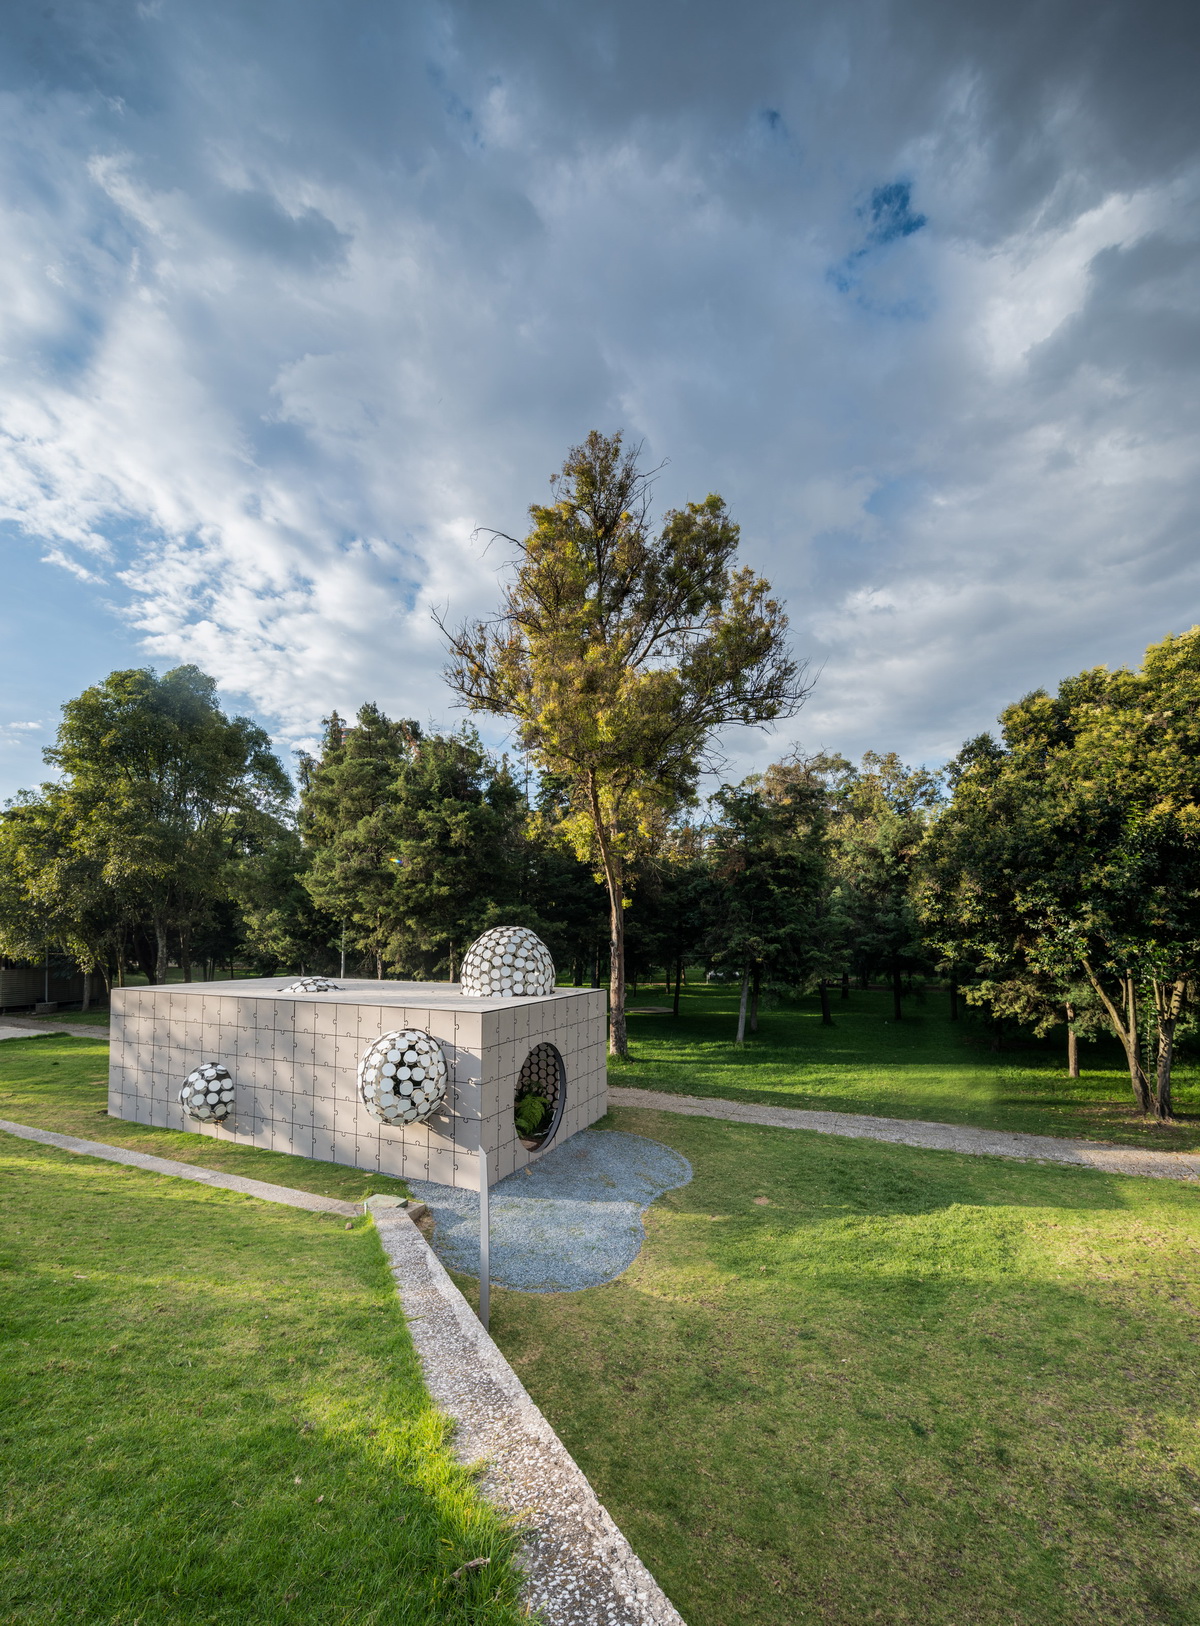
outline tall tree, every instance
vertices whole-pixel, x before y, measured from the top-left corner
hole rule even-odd
[[[328,720],[320,757],[302,762],[300,828],[311,859],[304,882],[317,906],[344,925],[351,948],[373,961],[377,977],[388,967],[410,976],[452,976],[469,941],[503,908],[509,915],[520,899],[526,809],[523,794],[504,765],[493,763],[471,728],[450,735],[424,734],[415,722],[392,722],[375,705],[365,705],[351,727],[335,715]]]
[[[150,670],[118,671],[66,704],[54,747],[44,754],[62,777],[7,811],[5,823],[24,856],[19,860],[32,913],[51,921],[61,945],[93,964],[109,963],[114,952],[121,966],[129,945],[140,939],[147,946],[143,964],[150,981],[165,981],[171,943],[177,942],[185,978],[190,976],[191,936],[228,889],[229,865],[284,809],[292,787],[263,730],[245,718],[225,716],[216,703],[214,680],[189,665],[158,676]]]
[[[824,783],[807,762],[797,760],[777,765],[735,787],[722,787],[713,800],[719,812],[712,834],[710,851],[719,892],[710,941],[714,961],[731,966],[741,979],[736,1043],[744,1043],[752,986],[757,1010],[757,992],[763,975],[797,986],[826,971],[828,878],[826,845],[827,813]]]
[[[887,975],[892,985],[894,1019],[902,1020],[902,975],[924,965],[913,893],[919,852],[927,830],[941,800],[940,778],[926,769],[906,767],[896,754],[867,752],[857,770],[843,759],[825,759],[833,808],[831,834],[836,882],[835,905],[848,955],[864,979],[879,971]]]
[[[953,802],[931,839],[928,913],[939,941],[975,958],[981,977],[1000,969],[1053,982],[1065,991],[1085,979],[1126,1053],[1133,1095],[1140,1110],[1171,1117],[1171,1073],[1176,1027],[1192,995],[1200,965],[1200,628],[1151,646],[1140,671],[1095,669],[1064,681],[1055,697],[1038,690],[1003,712],[1000,742],[985,736],[965,747],[956,765]],[[1146,1074],[1139,1031],[1144,1005],[1155,1030],[1153,1079]]]
[[[579,854],[603,875],[609,899],[610,971],[610,1048],[616,1056],[628,1054],[625,1015],[625,910],[635,865],[655,845],[669,817],[692,797],[713,733],[731,723],[758,725],[793,713],[804,695],[799,669],[785,647],[786,618],[765,580],[734,565],[739,533],[718,495],[667,513],[656,535],[650,522],[650,478],[621,438],[594,433],[572,450],[552,483],[553,502],[531,506],[532,529],[520,542],[498,616],[451,633],[448,681],[470,707],[515,721],[522,746],[540,767],[569,785],[572,831]]]

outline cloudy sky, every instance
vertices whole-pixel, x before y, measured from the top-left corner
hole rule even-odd
[[[1160,0],[741,0],[448,0],[41,0],[6,10],[0,72],[0,659],[0,796],[37,780],[62,700],[117,666],[195,662],[218,677],[229,706],[257,714],[287,753],[329,713],[373,699],[393,713],[451,721],[431,606],[460,617],[490,608],[504,556],[476,528],[517,531],[568,448],[594,426],[643,441],[663,507],[718,489],[743,527],[743,552],[787,598],[797,648],[821,673],[810,702],[774,739],[730,738],[731,772],[746,772],[785,742],[939,762],[1013,697],[1087,665],[1136,661],[1146,643],[1200,621],[1197,430],[1200,353],[1200,12]]]

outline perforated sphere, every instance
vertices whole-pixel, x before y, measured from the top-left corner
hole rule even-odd
[[[369,1113],[379,1121],[398,1127],[425,1120],[444,1103],[447,1091],[448,1071],[441,1045],[423,1030],[406,1029],[386,1033],[371,1043],[361,1056],[358,1069],[358,1083],[360,1098]]]
[[[460,981],[462,994],[474,997],[508,997],[545,995],[554,991],[556,979],[555,967],[547,946],[530,930],[520,927],[499,927],[486,932],[471,945],[463,959]]]
[[[332,991],[339,991],[339,985],[323,977],[315,976],[313,977],[303,977],[282,988],[280,992],[285,994],[306,993],[318,993]]]
[[[179,1093],[179,1101],[190,1117],[201,1122],[219,1121],[229,1116],[235,1097],[235,1084],[229,1072],[223,1065],[209,1063],[196,1068],[187,1076]]]

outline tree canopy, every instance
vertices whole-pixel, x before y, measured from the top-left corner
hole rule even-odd
[[[514,721],[523,750],[568,788],[570,813],[565,825],[580,856],[595,864],[607,887],[610,912],[610,1046],[625,1055],[625,913],[632,872],[660,840],[668,819],[692,798],[714,733],[730,724],[757,725],[792,714],[804,694],[800,669],[786,647],[787,618],[765,579],[734,563],[740,534],[718,495],[667,512],[656,532],[650,518],[650,477],[621,438],[593,431],[567,458],[552,482],[553,501],[531,506],[532,529],[520,543],[497,616],[451,633],[448,682],[471,708]]]

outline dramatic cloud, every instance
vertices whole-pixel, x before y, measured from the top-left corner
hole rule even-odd
[[[1144,643],[1199,619],[1196,452],[1200,342],[1196,23],[1191,8],[1166,5],[884,3],[705,5],[423,4],[97,0],[20,13],[0,77],[0,207],[8,250],[0,267],[0,507],[7,552],[61,599],[63,640],[96,618],[124,630],[124,662],[193,660],[215,674],[231,704],[258,712],[285,746],[369,698],[402,715],[448,716],[431,608],[486,612],[504,556],[476,527],[517,530],[567,448],[595,425],[643,440],[664,505],[718,488],[742,523],[745,553],[788,597],[799,647],[822,671],[813,699],[782,736],[856,752],[871,746],[940,759],[1020,692],[1087,664],[1136,659]],[[9,640],[8,703],[15,715],[52,715],[55,678],[41,619]],[[729,741],[737,772],[770,748],[746,738]],[[11,746],[0,760],[27,782],[29,754]]]

